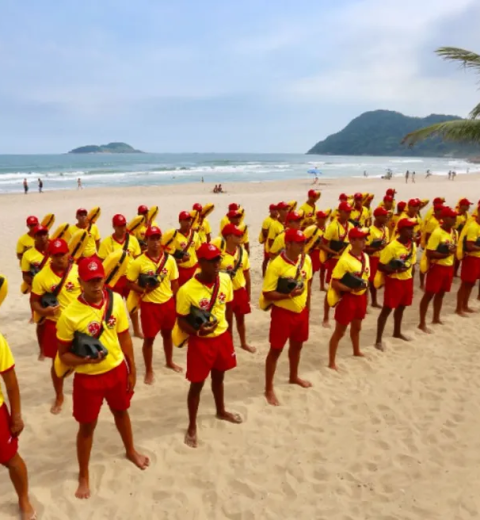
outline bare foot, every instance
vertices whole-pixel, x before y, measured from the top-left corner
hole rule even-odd
[[[371,307],[373,308],[380,309],[383,307],[377,303],[372,303]]]
[[[30,324],[34,324],[34,320],[33,316],[31,317],[30,318],[28,323]]]
[[[62,409],[63,402],[64,400],[63,396],[59,398],[57,397],[54,402],[50,410],[50,411],[53,415],[57,415],[61,413]]]
[[[365,357],[365,355],[360,351],[354,352],[354,357]]]
[[[154,372],[152,371],[153,372],[148,372],[145,374],[144,383],[148,385],[152,385],[154,382],[155,381]]]
[[[77,490],[75,494],[76,498],[82,499],[86,499],[90,498],[91,495],[89,485],[89,478],[79,477],[79,484]]]
[[[328,368],[333,370],[338,371],[338,368],[335,363],[332,363],[328,365]]]
[[[216,417],[221,420],[222,420],[236,424],[239,424],[243,422],[243,421],[240,415],[236,413],[232,413],[225,411],[221,412],[223,413],[217,413]]]
[[[327,292],[326,288],[325,287],[321,287],[320,290],[322,292]]]
[[[44,356],[43,352],[40,352],[38,356],[38,361],[43,361],[45,360],[45,356]]]
[[[374,345],[377,350],[384,352],[386,349],[386,347],[384,343],[382,342],[378,342]]]
[[[196,430],[195,430],[191,432],[187,430],[184,441],[186,445],[192,448],[196,448],[197,446],[197,437]]]
[[[465,318],[469,317],[468,316],[464,311],[460,310],[457,309],[455,312],[458,316]]]
[[[322,323],[322,327],[325,328],[331,328],[329,321],[323,321]]]
[[[465,312],[469,313],[473,313],[477,312],[475,310],[470,308],[471,307],[467,307],[465,310]]]
[[[149,458],[148,457],[141,454],[134,450],[130,453],[125,454],[128,460],[129,460],[140,469],[144,470],[149,466],[150,462]]]
[[[442,320],[438,319],[436,320],[432,320],[432,324],[437,325],[442,325],[445,323]]]
[[[273,406],[279,406],[280,404],[273,390],[269,391],[267,391],[265,392],[265,396],[267,400],[268,403]]]
[[[256,347],[254,347],[247,345],[242,345],[241,348],[246,351],[251,353],[255,353],[257,351]]]
[[[21,520],[35,520],[37,519],[37,515],[33,507],[28,500],[24,501],[20,501],[19,503],[20,515]]]
[[[136,338],[142,339],[143,341],[144,337],[144,336],[142,332],[140,331],[134,331],[133,337],[134,336]]]
[[[432,331],[425,325],[427,324],[419,324],[418,329],[424,332],[424,333],[431,334]]]
[[[183,372],[183,368],[178,365],[174,364],[176,363],[170,362],[172,363],[167,363],[166,366],[169,369],[173,370],[174,372],[181,373]]]
[[[407,342],[411,341],[409,337],[406,336],[401,333],[399,334],[394,334],[393,337],[397,339],[400,339]]]
[[[301,379],[297,377],[298,378],[290,379],[289,382],[291,384],[295,384],[304,388],[307,388],[312,387],[312,383],[308,381],[304,380]]]

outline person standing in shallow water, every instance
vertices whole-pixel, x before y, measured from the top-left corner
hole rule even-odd
[[[28,194],[29,186],[28,187],[28,182],[26,178],[25,177],[23,183],[24,193],[25,195]]]

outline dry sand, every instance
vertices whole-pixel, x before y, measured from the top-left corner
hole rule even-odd
[[[110,232],[110,217],[118,211],[131,218],[140,203],[160,205],[159,221],[164,230],[174,226],[179,210],[191,208],[193,202],[214,202],[217,207],[211,219],[215,234],[229,202],[237,202],[246,207],[253,248],[253,300],[256,305],[261,285],[260,268],[262,250],[256,239],[269,202],[296,199],[303,203],[309,185],[306,181],[230,184],[226,195],[211,195],[206,184],[74,191],[0,196],[2,225],[0,232],[2,247],[0,272],[8,276],[11,292],[0,310],[0,328],[13,348],[21,389],[25,430],[21,436],[20,451],[28,463],[32,499],[42,519],[221,519],[390,520],[399,519],[446,520],[478,518],[480,502],[480,369],[478,359],[480,328],[478,314],[464,320],[452,314],[458,279],[444,306],[445,325],[429,336],[417,331],[420,290],[405,317],[405,330],[412,338],[410,344],[387,338],[388,350],[383,354],[372,348],[378,311],[371,310],[364,323],[362,343],[366,359],[353,359],[348,338],[341,343],[338,356],[339,374],[326,369],[329,332],[320,326],[323,297],[315,280],[310,338],[304,348],[300,374],[314,383],[309,391],[287,385],[287,353],[280,360],[276,381],[281,407],[268,407],[263,396],[264,360],[268,347],[269,315],[255,308],[247,321],[250,342],[259,348],[255,355],[238,351],[238,367],[226,375],[226,401],[230,410],[241,413],[246,422],[239,426],[216,421],[208,384],[203,394],[199,415],[200,446],[194,451],[183,444],[188,383],[183,376],[165,370],[160,339],[155,346],[156,385],[144,386],[140,340],[134,340],[139,377],[131,412],[136,443],[151,459],[151,468],[142,473],[125,460],[122,445],[107,407],[103,408],[96,434],[91,463],[92,498],[86,502],[75,499],[77,471],[75,440],[77,426],[71,414],[71,378],[66,383],[66,401],[61,416],[49,414],[52,395],[48,362],[38,362],[34,327],[28,324],[28,299],[19,293],[20,275],[14,251],[17,238],[23,233],[25,216],[55,212],[56,222],[73,221],[76,207],[101,205],[103,213],[99,225],[103,237]],[[417,179],[417,185],[405,185],[401,179],[391,181],[351,179],[325,182],[320,207],[335,206],[339,192],[372,191],[378,201],[389,185],[398,188],[397,200],[444,195],[451,205],[464,195],[476,201],[480,195],[478,176],[469,175],[450,182],[443,178]],[[5,470],[0,480],[0,519],[17,519],[16,499]],[[185,351],[175,350],[175,361],[185,367]],[[387,324],[386,337],[392,334],[392,321]]]

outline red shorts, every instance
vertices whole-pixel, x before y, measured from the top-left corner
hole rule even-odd
[[[316,249],[315,250],[311,250],[309,253],[312,263],[312,269],[314,273],[315,273],[321,270],[322,264],[320,260],[320,250]]]
[[[301,313],[296,313],[280,307],[273,305],[271,313],[271,320],[269,341],[272,349],[283,349],[288,340],[301,343],[307,341],[309,336],[309,313],[307,307]]]
[[[264,247],[264,252],[263,256],[264,260],[266,260],[270,259],[270,255],[266,250]]]
[[[462,259],[461,278],[462,282],[473,284],[480,278],[480,258],[467,255]]]
[[[212,369],[224,372],[236,367],[236,355],[231,335],[229,331],[226,332],[217,337],[209,338],[202,338],[195,336],[190,336],[188,341],[187,358],[187,367],[186,378],[193,383],[205,381]]]
[[[41,346],[44,356],[53,359],[55,358],[58,350],[58,342],[56,334],[56,322],[46,319],[41,326],[43,328],[41,334]]]
[[[179,276],[178,280],[179,286],[180,287],[181,287],[194,276],[198,267],[197,263],[195,266],[187,268],[183,268],[180,266],[178,266]]]
[[[402,280],[391,278],[387,276],[385,278],[384,305],[391,309],[395,309],[401,306],[410,306],[413,301],[413,278]]]
[[[155,338],[160,331],[171,331],[174,327],[176,319],[175,299],[173,298],[162,304],[147,302],[141,302],[140,308],[141,312],[140,316],[142,329],[145,338],[150,339]]]
[[[130,291],[127,287],[127,277],[125,276],[120,277],[120,278],[112,289],[112,291],[119,294],[124,298],[126,299],[128,296]]]
[[[335,308],[335,321],[342,325],[347,326],[354,320],[362,320],[365,318],[367,307],[367,292],[361,295],[356,295],[349,293],[345,293],[338,304]]]
[[[105,373],[97,375],[89,375],[76,373],[74,377],[73,388],[73,416],[80,423],[90,423],[94,421],[98,418],[104,399],[106,400],[112,411],[123,411],[128,410],[133,393],[127,391],[128,379],[128,370],[126,362],[122,362],[119,366]]]
[[[335,258],[332,258],[327,261],[326,265],[327,269],[326,276],[326,283],[330,283],[333,271],[339,259]]]
[[[15,456],[18,450],[18,438],[11,435],[11,420],[9,411],[7,406],[4,402],[0,409],[0,464],[6,464]]]
[[[378,270],[378,268],[380,257],[371,256],[369,257],[370,263],[370,272],[369,281],[373,283],[376,274]]]
[[[450,292],[452,285],[454,273],[454,266],[445,266],[436,264],[432,264],[426,275],[425,290],[427,292],[435,294],[442,292]]]
[[[234,291],[233,296],[233,301],[228,304],[232,309],[233,313],[237,315],[245,315],[251,313],[251,308],[247,290],[245,288],[241,288]]]

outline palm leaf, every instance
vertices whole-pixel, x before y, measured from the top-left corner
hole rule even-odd
[[[470,51],[464,49],[453,47],[442,47],[436,50],[437,55],[448,61],[452,61],[459,62],[466,68],[470,68],[474,69],[480,74],[480,55]]]
[[[410,133],[402,139],[402,144],[406,144],[411,147],[418,142],[433,137],[440,137],[444,140],[459,142],[472,143],[480,144],[480,120],[455,120],[436,124],[420,129]]]
[[[475,119],[479,117],[480,115],[480,103],[474,107],[469,114],[470,118]]]

